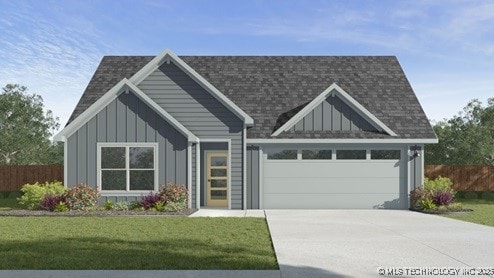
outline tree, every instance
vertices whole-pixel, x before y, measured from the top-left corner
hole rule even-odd
[[[427,164],[487,164],[494,165],[494,98],[489,98],[485,107],[479,100],[475,99],[469,102],[462,112],[448,120],[441,121],[433,125],[434,130],[438,137],[440,143],[427,145],[425,149],[425,158]]]
[[[50,110],[45,111],[42,97],[35,94],[28,94],[26,87],[18,84],[7,84],[2,90],[0,94],[0,164],[39,164],[58,163],[63,157],[63,146],[52,144],[49,138],[59,128],[58,118],[54,117]]]

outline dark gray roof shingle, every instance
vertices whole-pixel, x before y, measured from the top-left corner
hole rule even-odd
[[[295,113],[320,94],[334,82],[343,89],[397,134],[399,138],[436,138],[428,120],[409,83],[396,57],[390,56],[180,56],[184,61],[254,119],[254,126],[248,130],[248,138],[271,138],[272,133]],[[124,77],[129,78],[150,61],[154,56],[105,56],[101,62],[70,118],[69,123]],[[284,132],[275,138],[397,138],[386,135],[368,132]]]

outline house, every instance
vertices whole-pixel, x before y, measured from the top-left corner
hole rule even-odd
[[[167,50],[157,56],[108,56],[103,58],[66,126],[54,139],[65,142],[65,185],[84,182],[100,190],[104,199],[133,200],[150,192],[169,182],[187,185],[190,207],[222,207],[230,209],[281,208],[382,208],[405,209],[409,207],[408,192],[423,183],[423,145],[429,143],[437,143],[437,139],[396,57],[302,56],[178,56]]]

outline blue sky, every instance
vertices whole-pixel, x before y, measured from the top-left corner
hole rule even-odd
[[[483,101],[494,95],[494,1],[488,1],[245,1],[128,1],[124,0],[80,1],[0,1],[0,86],[10,83],[19,83],[28,87],[31,92],[42,95],[48,108],[65,124],[102,57],[106,55],[157,55],[167,47],[179,55],[396,55],[405,71],[428,117],[434,120],[449,118],[463,108],[470,99],[477,98]]]

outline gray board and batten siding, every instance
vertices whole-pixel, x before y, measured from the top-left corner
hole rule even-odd
[[[67,185],[70,186],[79,183],[85,183],[95,188],[97,184],[97,143],[106,142],[158,142],[159,185],[171,182],[181,184],[187,184],[187,139],[131,91],[122,93],[67,139],[68,149],[67,160],[68,172],[68,178]],[[121,197],[118,201],[134,200],[134,197]]]
[[[376,128],[374,127],[337,96],[331,95],[307,114],[304,118],[297,122],[291,130],[294,131],[364,131],[378,132]]]
[[[247,189],[247,209],[259,209],[260,207],[259,201],[260,171],[259,158],[260,150],[258,146],[248,146],[246,156],[247,154],[247,175],[246,179]]]
[[[244,123],[232,112],[173,63],[164,63],[156,70],[141,82],[138,86],[141,90],[179,122],[196,136],[201,139],[206,139],[231,140],[231,209],[242,209],[243,193],[243,133]],[[201,190],[204,190],[206,184],[201,184]],[[194,195],[192,200],[195,200],[195,194],[196,188],[193,188]],[[196,163],[194,158],[192,164]]]

